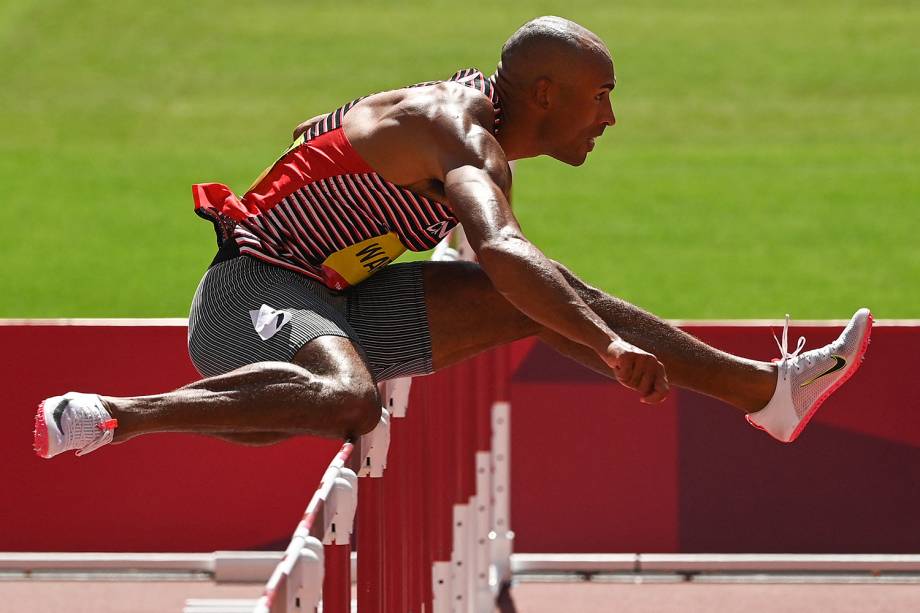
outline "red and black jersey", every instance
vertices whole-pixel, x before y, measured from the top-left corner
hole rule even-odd
[[[423,251],[434,247],[458,221],[445,203],[429,199],[383,179],[352,148],[342,129],[343,116],[363,98],[359,98],[330,113],[306,132],[238,199],[226,185],[213,183],[193,185],[196,213],[215,222],[219,243],[232,238],[242,253],[311,277],[336,290],[342,290],[363,280],[407,250]],[[491,100],[496,109],[496,129],[500,116],[499,100],[493,83],[478,70],[467,69],[456,72],[449,80],[479,90]]]

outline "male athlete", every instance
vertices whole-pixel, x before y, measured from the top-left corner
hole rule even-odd
[[[524,25],[505,43],[496,73],[488,78],[476,70],[462,70],[449,79],[371,95],[298,125],[292,146],[239,198],[220,183],[194,186],[196,212],[214,222],[220,248],[193,298],[189,322],[189,353],[204,379],[167,394],[127,398],[72,393],[44,400],[36,414],[35,449],[44,458],[75,449],[80,456],[107,444],[154,432],[195,432],[249,444],[268,444],[300,433],[339,438],[366,434],[379,423],[381,408],[375,383],[392,377],[427,374],[503,343],[535,335],[563,353],[635,390],[646,403],[658,403],[674,384],[718,398],[746,412],[748,421],[781,441],[794,441],[824,399],[856,371],[868,343],[872,320],[869,310],[860,309],[835,343],[801,354],[803,340],[788,354],[784,330],[781,359],[773,364],[745,359],[716,350],[638,308],[583,283],[563,266],[550,260],[525,237],[510,207],[511,160],[548,155],[570,165],[580,166],[605,130],[616,122],[609,98],[616,82],[609,50],[596,35],[569,20],[543,16]],[[389,265],[403,250],[430,250],[459,222],[479,262],[423,262]]]

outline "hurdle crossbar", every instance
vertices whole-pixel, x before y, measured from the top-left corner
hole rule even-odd
[[[324,573],[324,543],[348,546],[355,507],[356,489],[356,474],[347,465],[354,450],[354,443],[346,442],[331,462],[295,530],[282,559],[275,568],[253,610],[257,613],[286,613],[290,611],[312,611],[318,606],[322,593]]]

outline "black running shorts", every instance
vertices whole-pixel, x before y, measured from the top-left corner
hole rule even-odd
[[[188,345],[192,362],[203,376],[215,376],[249,364],[264,361],[290,361],[305,344],[320,336],[329,335],[350,338],[362,351],[376,381],[432,373],[431,341],[423,290],[423,261],[390,265],[363,282],[339,294],[300,274],[242,255],[215,264],[206,272],[195,293],[189,316]]]

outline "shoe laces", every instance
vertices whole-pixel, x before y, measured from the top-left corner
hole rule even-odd
[[[780,368],[784,380],[787,376],[789,371],[789,366],[793,367],[797,373],[801,372],[804,367],[800,364],[799,355],[804,347],[806,340],[804,336],[800,336],[797,342],[795,350],[791,352],[788,351],[788,333],[790,321],[790,315],[786,313],[784,326],[782,334],[782,342],[773,331],[773,337],[781,353],[778,363],[781,366],[787,366],[787,368]],[[807,353],[802,356],[806,361],[809,366],[812,362],[812,357]]]
[[[114,431],[118,424],[117,420],[112,418],[104,407],[95,405],[84,406],[71,404],[68,408],[71,412],[69,423],[65,429],[66,448],[75,449],[77,456],[85,455],[111,442],[114,438]]]
[[[114,431],[118,424],[116,419],[107,419],[100,423],[96,424],[95,428],[101,433],[89,444],[76,451],[75,455],[80,456],[90,453],[111,442],[114,438]]]

